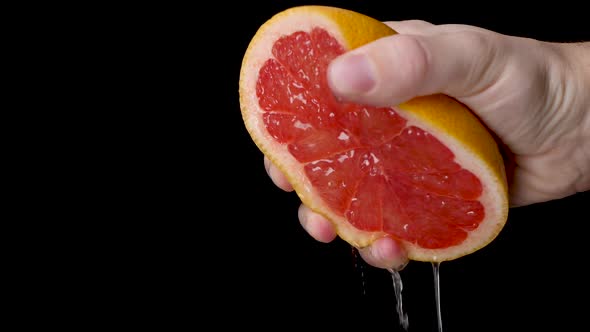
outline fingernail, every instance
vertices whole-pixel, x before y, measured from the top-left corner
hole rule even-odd
[[[307,222],[307,216],[306,209],[305,205],[301,204],[298,210],[298,218],[300,222],[300,223],[306,230]]]
[[[367,56],[363,54],[348,54],[334,60],[329,69],[330,80],[332,88],[336,94],[342,95],[355,94],[360,94],[368,92],[374,87],[376,83],[375,74]]]
[[[271,176],[270,175],[270,160],[265,157],[264,160],[264,165],[267,175]]]
[[[409,262],[409,260],[405,260],[401,262],[400,261],[399,265],[393,267],[392,269],[395,271],[401,271],[406,267]]]

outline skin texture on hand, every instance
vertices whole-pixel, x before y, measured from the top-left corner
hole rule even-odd
[[[499,138],[508,150],[510,206],[521,206],[560,198],[590,189],[590,78],[590,43],[551,43],[525,38],[504,35],[476,27],[461,25],[435,25],[422,21],[387,22],[399,33],[376,41],[342,55],[333,61],[328,69],[328,80],[334,95],[343,100],[378,106],[396,105],[414,97],[436,93],[443,93],[454,97],[472,109]],[[407,262],[403,248],[390,238],[384,238],[361,250],[361,255],[366,262],[380,268],[402,268]],[[330,242],[337,236],[327,220],[303,206],[299,212],[299,220],[306,231],[319,242]],[[288,191],[294,190],[284,176],[265,159],[265,166],[270,177],[279,188]]]

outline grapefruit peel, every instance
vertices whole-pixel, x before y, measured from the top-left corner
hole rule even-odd
[[[403,244],[411,260],[433,262],[452,260],[474,252],[486,246],[498,235],[507,220],[508,210],[508,193],[503,160],[498,147],[493,137],[479,120],[467,107],[450,97],[440,94],[415,98],[400,105],[392,106],[393,110],[407,121],[406,127],[415,126],[436,138],[454,154],[454,161],[464,169],[477,176],[481,183],[481,194],[477,199],[485,209],[485,216],[475,229],[470,229],[466,238],[460,244],[439,248],[428,248],[381,231],[366,231],[353,226],[345,216],[328,207],[317,188],[313,186],[301,162],[290,153],[287,145],[277,141],[269,132],[262,117],[265,111],[261,108],[256,91],[259,78],[259,71],[268,59],[273,58],[272,47],[278,39],[301,31],[309,33],[316,28],[325,30],[346,50],[350,50],[380,38],[396,34],[389,26],[366,15],[340,8],[321,6],[300,6],[287,9],[273,16],[261,26],[252,39],[244,55],[240,73],[239,90],[241,111],[244,123],[255,144],[288,179],[303,203],[332,222],[339,237],[356,247],[361,248],[384,236],[391,236]]]

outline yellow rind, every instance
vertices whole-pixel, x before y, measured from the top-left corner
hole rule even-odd
[[[349,49],[353,49],[373,41],[379,38],[389,36],[397,32],[382,22],[360,13],[333,7],[319,6],[301,6],[288,9],[282,13],[287,16],[293,12],[300,14],[307,12],[317,14],[321,14],[329,17],[332,22],[338,26],[342,35],[347,43],[345,46]]]

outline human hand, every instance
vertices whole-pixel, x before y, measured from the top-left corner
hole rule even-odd
[[[590,189],[590,96],[587,92],[590,88],[590,43],[551,43],[530,39],[504,35],[472,26],[458,25],[434,25],[421,21],[388,22],[399,34],[381,39],[349,52],[334,60],[328,70],[328,80],[335,95],[343,100],[378,106],[397,105],[417,96],[440,93],[454,97],[472,109],[497,136],[506,147],[509,177],[510,201],[512,206],[520,206],[559,198]],[[403,266],[407,260],[403,248],[390,238],[384,238],[361,250],[361,254],[368,263],[377,267],[387,268]],[[327,220],[302,206],[298,216],[305,230],[318,241],[329,242],[336,237],[335,231]],[[266,168],[273,181],[284,190],[293,190],[286,178],[266,160]]]

